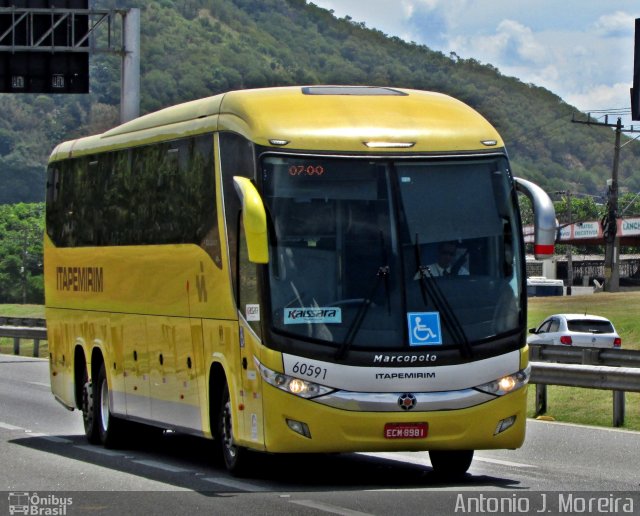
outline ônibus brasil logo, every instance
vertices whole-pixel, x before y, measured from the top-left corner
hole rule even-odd
[[[39,516],[63,516],[67,514],[67,507],[73,504],[71,497],[62,497],[54,494],[40,495],[38,493],[20,492],[10,492],[8,496],[9,508],[9,513],[12,515],[19,514]]]

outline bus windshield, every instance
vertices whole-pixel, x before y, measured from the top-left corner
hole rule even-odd
[[[442,349],[473,345],[518,329],[522,323],[521,266],[522,254],[507,159],[500,156],[406,160],[381,160],[269,155],[262,159],[263,190],[274,233],[271,242],[268,282],[271,327],[277,332],[294,338],[362,351],[400,350],[415,346],[438,346]]]

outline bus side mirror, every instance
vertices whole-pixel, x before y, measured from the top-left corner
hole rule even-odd
[[[548,259],[553,257],[557,228],[557,224],[554,207],[552,201],[543,189],[531,182],[515,176],[516,189],[527,196],[530,200],[533,206],[535,231],[534,236],[534,253],[537,260]]]
[[[249,262],[266,264],[269,260],[268,253],[267,219],[263,202],[257,190],[253,184],[248,178],[239,176],[233,176],[234,185],[242,203],[242,214],[248,253]]]

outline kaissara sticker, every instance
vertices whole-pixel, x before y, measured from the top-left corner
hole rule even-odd
[[[341,312],[341,308],[337,307],[304,307],[300,308],[286,308],[284,312],[284,324],[305,324],[309,323],[314,324],[338,324],[342,322]]]

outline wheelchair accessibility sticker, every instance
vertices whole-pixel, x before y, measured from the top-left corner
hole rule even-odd
[[[440,322],[440,317],[438,312],[418,312],[416,313],[407,313],[409,330],[409,340],[410,346],[435,345],[442,345],[442,338]]]

